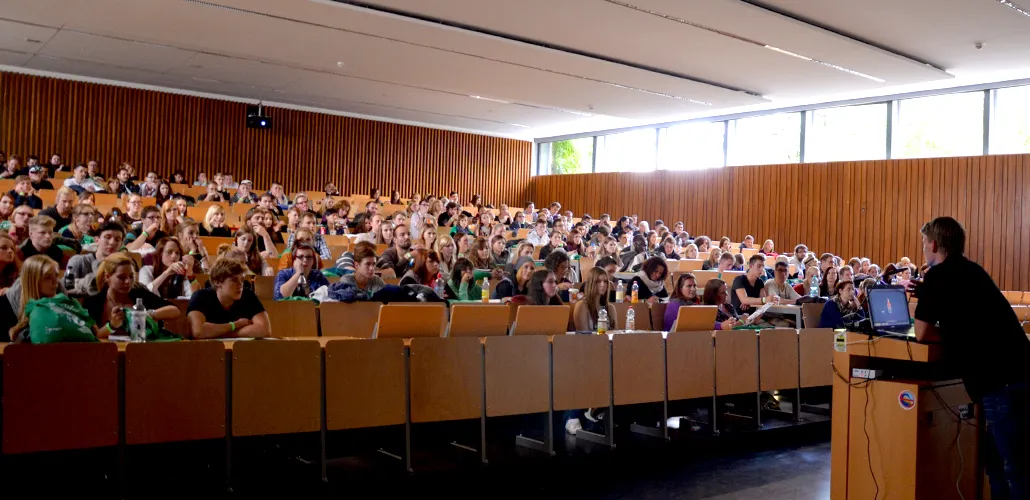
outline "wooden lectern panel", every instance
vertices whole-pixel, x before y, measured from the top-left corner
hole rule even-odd
[[[712,331],[699,331],[695,332],[670,332],[666,339],[667,372],[669,401],[713,396],[715,379],[715,356]]]
[[[580,409],[609,406],[610,397],[609,340],[607,335],[558,335],[553,337],[553,376],[554,410]]]
[[[329,430],[351,429],[403,424],[405,420],[405,348],[403,339],[357,339],[353,340],[330,340],[325,344],[326,362],[325,372],[326,382],[326,406],[327,426]]]
[[[780,389],[793,389],[798,387],[799,379],[798,344],[798,330],[788,329],[761,330],[759,335],[760,361],[760,387],[762,391],[770,391]]]
[[[550,343],[547,336],[529,336],[487,337],[485,343],[486,399],[488,416],[499,416],[546,412],[550,402]]]
[[[224,438],[226,431],[226,347],[222,342],[212,341],[193,342],[131,343],[125,347],[125,438],[128,445]]]
[[[298,433],[321,430],[321,346],[317,340],[263,340],[237,342],[233,343],[232,384],[232,436],[247,436]]]
[[[413,338],[410,344],[410,376],[411,422],[430,422],[480,418],[482,409],[483,384],[481,343],[478,338],[472,337],[455,338]]]
[[[716,331],[716,385],[717,395],[725,395],[753,393],[758,391],[758,348],[756,332],[751,330],[732,330],[728,331]]]
[[[665,355],[664,340],[661,333],[642,333],[640,334],[621,334],[613,335],[612,342],[614,398],[614,404],[621,405],[665,401]]]
[[[118,349],[114,343],[56,343],[46,345],[12,344],[5,346],[3,353],[3,453],[8,454],[115,446],[119,441]]]

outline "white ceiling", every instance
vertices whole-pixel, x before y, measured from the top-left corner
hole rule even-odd
[[[372,0],[364,7],[322,0],[4,0],[0,5],[0,64],[11,70],[49,72],[255,100],[529,139],[542,136],[680,119],[857,93],[892,93],[892,89],[949,79],[953,76],[1030,67],[1030,18],[993,0],[766,0],[767,6],[790,13],[790,17],[740,0]],[[973,41],[987,42],[983,51],[972,49]]]

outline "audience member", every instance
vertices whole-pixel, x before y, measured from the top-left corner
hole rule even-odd
[[[34,255],[42,254],[47,256],[59,263],[63,261],[63,252],[58,246],[54,244],[54,236],[55,225],[53,219],[43,215],[37,215],[28,220],[29,236],[29,240],[21,244],[20,249],[20,256],[23,261]]]
[[[63,227],[71,224],[72,210],[77,201],[77,196],[76,192],[66,187],[64,187],[58,190],[55,200],[55,205],[42,210],[38,215],[44,215],[49,217],[55,221],[56,227]]]
[[[202,273],[209,269],[211,264],[208,250],[200,238],[199,225],[191,220],[187,220],[178,226],[176,235],[184,253],[183,260],[189,270],[187,277],[192,279],[194,274]]]
[[[246,264],[249,271],[256,275],[273,276],[273,270],[264,259],[260,256],[257,243],[257,236],[253,229],[248,226],[243,226],[235,232],[234,241],[234,246],[244,251],[248,256]]]
[[[8,193],[13,199],[14,206],[28,205],[31,209],[43,209],[43,203],[41,199],[34,194],[29,177],[24,175],[18,175],[15,179],[15,188]]]
[[[398,225],[394,230],[393,245],[384,252],[377,263],[377,267],[381,269],[391,269],[395,271],[395,276],[399,277],[403,275],[408,267],[411,256],[409,252],[411,245],[411,240],[409,230],[406,225]]]
[[[421,248],[411,251],[412,256],[411,261],[411,268],[400,278],[399,285],[411,285],[415,284],[431,287],[435,286],[435,281],[440,273],[439,257],[437,253],[430,249]]]
[[[734,307],[728,302],[728,297],[727,286],[725,282],[719,279],[710,279],[705,286],[703,294],[703,301],[704,305],[712,305],[717,306],[717,312],[714,327],[715,330],[730,330],[746,319],[746,315],[742,316],[738,314]]]
[[[104,192],[104,187],[88,176],[86,166],[80,162],[74,169],[72,177],[65,179],[63,186],[79,193],[83,191],[98,192]]]
[[[856,323],[863,318],[860,304],[856,296],[853,282],[842,280],[836,283],[833,296],[825,303],[820,317],[819,328],[832,328],[836,329],[843,328],[847,325]]]
[[[95,252],[75,255],[69,260],[64,278],[63,286],[71,293],[79,295],[85,295],[97,293],[95,274],[101,262],[120,250],[125,239],[125,231],[124,226],[117,222],[104,222],[97,231]]]
[[[214,288],[198,290],[192,295],[187,311],[193,339],[246,337],[260,338],[271,336],[270,321],[261,302],[253,291],[244,287],[245,266],[238,261],[222,257],[213,264],[210,274],[210,281]]]
[[[199,229],[200,236],[223,237],[232,237],[231,232],[225,223],[225,209],[220,205],[212,205],[209,208]]]
[[[387,286],[383,279],[375,274],[377,257],[375,251],[375,245],[367,242],[361,242],[356,244],[353,252],[354,272],[341,277],[338,283],[345,284],[354,287],[359,294],[359,300],[371,300],[373,296]]]
[[[40,190],[53,190],[54,188],[53,184],[44,177],[45,168],[41,166],[35,166],[29,169],[29,174],[30,184],[33,190],[39,191]]]
[[[676,282],[672,293],[669,298],[668,305],[663,320],[663,329],[666,331],[672,331],[674,323],[678,317],[680,307],[698,305],[701,303],[701,299],[697,292],[696,277],[691,273],[685,273],[680,275]]]
[[[90,233],[96,218],[96,213],[92,206],[85,204],[81,204],[76,206],[73,210],[72,224],[59,229],[60,236],[79,242],[81,247],[86,248],[94,244],[94,238]]]
[[[668,274],[668,266],[663,258],[656,256],[647,259],[643,262],[640,270],[635,273],[630,285],[630,291],[635,283],[638,287],[638,299],[652,304],[658,302],[658,299],[667,298],[669,295],[665,287],[665,280]]]
[[[517,296],[511,301],[518,304],[533,305],[564,305],[558,294],[558,280],[553,272],[547,269],[538,270],[533,273],[527,286],[527,294],[524,296]]]
[[[172,199],[174,194],[169,183],[163,180],[158,182],[157,191],[155,195],[155,203],[159,206]]]
[[[7,233],[0,232],[0,296],[2,296],[18,277],[21,265],[21,261],[18,256],[17,246]]]
[[[11,219],[15,208],[14,197],[9,193],[3,193],[0,196],[0,230],[8,230],[11,225]]]
[[[299,243],[292,248],[291,254],[293,262],[291,268],[279,271],[275,279],[273,299],[281,300],[287,297],[307,297],[313,292],[324,286],[328,288],[330,284],[319,268],[315,265],[317,260],[316,253],[313,246],[307,243]]]
[[[208,181],[207,176],[205,172],[200,172],[197,176],[197,180],[192,185],[200,187],[205,187],[208,185]]]
[[[819,291],[819,295],[822,297],[830,297],[835,294],[839,274],[837,268],[831,265],[824,270],[823,274],[823,278],[820,284]]]
[[[85,298],[82,304],[98,325],[105,325],[98,330],[98,339],[111,335],[128,335],[128,325],[126,319],[126,310],[134,307],[138,300],[141,300],[148,316],[158,322],[172,320],[180,316],[181,312],[177,307],[137,283],[135,263],[126,253],[115,253],[106,258],[99,266],[96,275],[96,285],[98,292]]]
[[[58,263],[45,255],[36,255],[24,261],[22,265],[20,277],[0,296],[0,342],[24,341],[28,339],[27,329],[30,319],[25,307],[29,302],[42,298],[50,298],[63,291],[60,289]]]
[[[300,216],[300,220],[298,225],[298,229],[307,229],[313,234],[312,245],[319,253],[320,258],[327,261],[332,261],[331,252],[323,236],[317,232],[316,225],[316,216],[310,212],[303,212]],[[291,234],[286,244],[290,248],[295,235]]]
[[[765,274],[765,256],[759,253],[752,256],[748,261],[748,268],[746,274],[736,277],[733,282],[731,290],[731,304],[738,314],[743,314],[759,307],[767,302],[766,292],[762,278]],[[772,297],[772,301],[777,302],[779,297]]]
[[[155,255],[154,264],[143,266],[139,272],[139,283],[152,292],[165,299],[172,299],[180,297],[190,297],[192,293],[190,280],[187,276],[190,272],[190,266],[183,261],[184,253],[183,247],[176,237],[166,237],[159,241],[155,248]]]
[[[247,179],[246,179],[239,183],[239,186],[236,193],[229,198],[230,204],[241,203],[258,203],[258,196],[252,192],[253,182]]]
[[[709,253],[709,257],[702,265],[702,270],[713,270],[718,268],[720,260],[723,254],[722,249],[718,248],[712,248]]]
[[[609,303],[609,294],[610,280],[608,274],[601,268],[595,267],[586,271],[582,290],[584,299],[576,301],[573,310],[573,320],[576,331],[596,332],[598,328],[597,322],[601,310],[606,310],[608,329],[613,330],[619,329],[616,311],[613,305]]]

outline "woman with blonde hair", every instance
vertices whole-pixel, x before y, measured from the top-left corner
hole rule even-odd
[[[26,329],[29,323],[29,317],[25,311],[25,305],[34,300],[52,297],[60,292],[60,276],[57,262],[45,255],[40,254],[28,258],[22,264],[18,286],[6,290],[0,299],[3,303],[0,307],[0,341],[6,342],[15,341],[23,341],[27,336],[18,337],[19,333]]]
[[[136,262],[126,253],[115,253],[106,258],[99,266],[96,273],[96,281],[98,293],[88,297],[83,301],[83,305],[97,324],[103,326],[97,330],[97,338],[103,338],[115,334],[128,335],[128,326],[125,310],[133,308],[137,300],[141,300],[148,316],[157,321],[173,320],[181,315],[179,308],[158,296],[143,286],[137,285]]]
[[[429,250],[433,250],[434,248],[437,237],[437,233],[435,227],[425,227],[422,231],[421,237],[416,243],[423,249]]]
[[[711,270],[719,268],[719,261],[723,252],[720,248],[716,247],[710,250],[708,259],[703,262],[702,266],[702,270]]]
[[[211,205],[207,211],[200,229],[200,236],[225,237],[230,237],[233,235],[225,224],[225,209],[220,205]]]
[[[433,250],[438,254],[440,262],[440,272],[448,277],[457,259],[457,247],[454,239],[447,235],[439,235],[434,244]]]
[[[698,259],[698,247],[693,243],[688,243],[684,248],[683,259]]]
[[[601,238],[599,250],[597,256],[598,259],[609,256],[618,259],[619,255],[619,244],[616,238],[609,236],[605,236]]]
[[[521,241],[512,253],[510,251],[509,262],[513,264],[520,258],[525,256],[532,259],[535,249],[532,243],[525,241]]]
[[[73,239],[79,242],[84,248],[94,243],[94,238],[89,234],[96,217],[94,208],[89,205],[77,205],[72,212],[72,223],[58,230],[62,237]]]
[[[576,302],[573,311],[573,320],[577,331],[596,331],[598,315],[602,309],[607,311],[609,329],[614,330],[618,328],[615,307],[609,303],[610,276],[603,269],[595,267],[587,271],[582,290],[584,295],[583,299]]]

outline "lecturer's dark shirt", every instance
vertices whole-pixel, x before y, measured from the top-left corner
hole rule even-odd
[[[914,317],[931,325],[938,324],[946,359],[955,367],[962,378],[970,398],[977,402],[985,395],[1001,388],[1010,383],[1030,379],[1026,364],[1030,358],[1030,344],[1013,309],[986,271],[982,267],[962,256],[952,256],[929,270],[919,288],[919,298]]]

